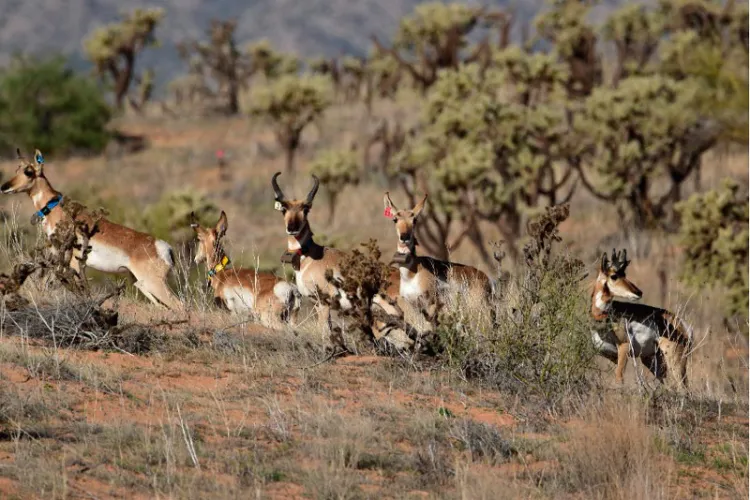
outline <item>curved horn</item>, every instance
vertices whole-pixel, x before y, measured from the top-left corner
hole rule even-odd
[[[318,190],[319,186],[319,180],[317,176],[313,175],[312,174],[313,182],[313,186],[307,196],[306,201],[308,205],[312,204],[314,198]]]
[[[284,195],[277,182],[277,177],[282,174],[280,173],[282,172],[277,172],[273,175],[271,183],[275,193],[275,200],[278,201],[284,201],[285,199]]]
[[[195,229],[199,227],[199,224],[196,216],[194,212],[191,212],[189,219],[191,228]]]
[[[17,159],[24,159],[24,157],[22,153],[21,152],[20,148],[16,148],[16,151]]]

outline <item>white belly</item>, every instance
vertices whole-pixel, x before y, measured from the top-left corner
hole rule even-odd
[[[656,329],[646,324],[633,321],[628,321],[626,327],[633,352],[635,356],[652,356],[656,351],[658,344],[658,333]]]
[[[223,289],[223,299],[228,309],[232,312],[236,313],[245,312],[249,312],[253,310],[255,306],[255,298],[253,293],[249,289],[237,286],[239,287],[227,287]]]
[[[87,257],[86,264],[87,266],[100,271],[112,273],[119,273],[126,272],[130,266],[130,260],[127,254],[122,250],[116,247],[107,246],[91,242],[91,250]]]

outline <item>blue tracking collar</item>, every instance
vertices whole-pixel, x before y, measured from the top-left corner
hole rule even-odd
[[[63,198],[63,194],[58,194],[49,201],[41,210],[37,211],[35,215],[37,215],[40,219],[44,219],[51,211],[53,209],[61,203]]]

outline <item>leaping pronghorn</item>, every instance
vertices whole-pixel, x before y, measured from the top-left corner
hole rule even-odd
[[[591,317],[600,325],[592,331],[593,341],[600,354],[616,364],[616,381],[622,383],[627,360],[630,355],[640,359],[647,368],[662,382],[668,374],[674,383],[687,387],[687,358],[692,345],[692,330],[674,314],[667,310],[642,304],[619,302],[613,299],[639,300],[642,296],[641,290],[626,278],[626,270],[629,263],[625,249],[620,253],[613,251],[609,261],[605,252],[602,256],[600,267],[593,289],[591,303]]]
[[[337,249],[321,246],[314,241],[308,218],[319,184],[318,178],[312,175],[313,185],[304,200],[287,200],[277,181],[280,171],[273,175],[271,183],[275,194],[275,209],[281,212],[284,217],[285,228],[287,235],[287,250],[282,257],[282,262],[291,264],[294,271],[296,284],[301,295],[313,299],[319,294],[335,298],[343,310],[351,307],[350,301],[343,290],[332,283],[326,277],[326,271],[331,270],[334,280],[342,280],[339,263],[343,253]],[[330,327],[330,308],[322,303],[317,304],[319,317]],[[388,295],[395,298],[398,294],[398,277],[392,274]]]
[[[90,252],[85,263],[92,268],[103,272],[116,273],[129,272],[135,277],[135,287],[154,303],[163,305],[173,309],[181,306],[180,302],[172,293],[166,283],[168,275],[174,264],[173,251],[168,243],[141,232],[101,219],[98,223],[96,232],[89,240]],[[0,191],[5,194],[25,192],[29,195],[37,212],[35,216],[39,219],[48,238],[53,234],[57,225],[66,216],[61,206],[64,199],[62,194],[53,188],[44,173],[44,158],[37,148],[33,162],[28,162],[17,148],[17,156],[21,162],[14,177],[0,187]],[[80,249],[71,262],[71,267],[79,273]],[[85,219],[91,217],[85,212],[77,216]]]
[[[427,195],[410,210],[399,210],[386,192],[384,196],[385,216],[393,221],[398,239],[394,263],[398,264],[400,275],[400,295],[406,301],[424,308],[435,308],[440,293],[451,283],[466,284],[472,292],[477,292],[486,299],[493,291],[493,282],[484,272],[470,266],[418,255],[416,251],[417,241],[415,233],[419,217],[425,207]]]
[[[229,258],[222,245],[222,240],[228,228],[227,215],[222,211],[216,226],[212,228],[206,228],[197,223],[194,214],[191,214],[191,226],[195,231],[198,241],[195,263],[206,262],[208,269],[208,279],[214,294],[215,299],[232,312],[249,312],[257,314],[263,323],[272,324],[277,320],[287,321],[299,306],[298,293],[295,286],[280,279],[270,272],[257,272],[253,269],[233,268]]]

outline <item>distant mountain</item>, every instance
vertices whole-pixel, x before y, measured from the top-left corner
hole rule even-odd
[[[69,56],[74,67],[85,66],[82,50],[82,40],[97,26],[116,20],[124,4],[129,10],[139,6],[163,7],[166,11],[166,19],[157,31],[162,47],[148,50],[140,64],[156,68],[158,81],[168,80],[183,69],[175,50],[175,44],[189,38],[202,37],[211,18],[238,20],[237,40],[243,42],[266,37],[280,49],[297,53],[305,57],[317,55],[337,55],[342,53],[365,54],[369,50],[372,33],[386,40],[394,33],[400,18],[411,12],[420,0],[159,0],[126,3],[116,0],[0,0],[0,64],[5,63],[13,53],[20,52],[41,55],[52,53],[62,53]],[[543,4],[543,0],[515,1],[517,17],[522,21],[528,21]],[[510,4],[509,0],[492,0],[480,3],[499,6]],[[477,4],[481,2],[463,2]]]

